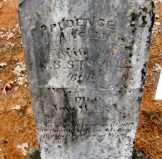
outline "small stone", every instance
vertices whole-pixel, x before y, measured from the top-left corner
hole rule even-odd
[[[9,109],[12,110],[20,110],[21,108],[21,106],[20,105],[16,105],[15,107]]]
[[[162,24],[159,22],[155,22],[156,27],[157,26],[160,26]]]
[[[28,143],[24,143],[17,145],[17,148],[20,149],[24,156],[26,156],[27,155]]]
[[[27,83],[27,79],[26,70],[25,64],[22,62],[18,62],[16,65],[16,66],[13,72],[14,72],[14,73],[17,77],[16,82],[17,80],[18,85],[25,85],[23,84]]]
[[[5,95],[9,92],[14,89],[16,85],[14,84],[16,84],[15,81],[10,81],[6,83],[3,88],[3,94],[5,94]]]
[[[153,71],[158,72],[162,69],[162,66],[160,64],[156,63],[153,67]]]
[[[1,63],[0,64],[0,68],[3,68],[8,64],[5,62]]]
[[[155,16],[156,19],[159,19],[160,17],[157,13]]]

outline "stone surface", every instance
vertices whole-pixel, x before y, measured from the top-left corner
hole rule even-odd
[[[138,120],[139,111],[145,78],[146,72],[146,65],[148,58],[148,50],[153,20],[153,3],[149,0],[52,0],[22,0],[20,3],[20,19],[24,45],[25,49],[26,62],[33,99],[33,109],[36,117],[41,149],[41,159],[130,159],[132,155],[133,143],[135,136]]]

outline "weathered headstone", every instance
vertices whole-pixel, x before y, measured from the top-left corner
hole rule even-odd
[[[40,143],[42,159],[130,159],[132,155],[132,149],[136,131],[141,100],[146,71],[146,63],[148,59],[148,50],[152,24],[153,22],[153,4],[151,0],[22,0],[20,3],[20,18],[27,66],[33,100],[33,109],[36,117]]]

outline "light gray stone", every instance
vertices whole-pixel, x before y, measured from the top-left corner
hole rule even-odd
[[[25,57],[33,100],[33,108],[36,118],[42,159],[130,159],[132,155],[132,149],[138,122],[138,118],[146,71],[146,64],[148,60],[148,51],[152,25],[153,23],[153,4],[151,0],[51,0],[22,0],[20,3],[20,19],[25,51]]]

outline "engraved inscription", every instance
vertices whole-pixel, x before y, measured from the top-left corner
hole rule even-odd
[[[61,21],[53,23],[47,26],[48,25],[43,24],[41,25],[41,29],[44,30],[50,30],[51,32],[56,30],[58,28],[61,30],[66,29],[73,28],[77,27],[75,28],[80,28],[82,29],[83,27],[85,31],[87,29],[85,28],[94,27],[100,29],[104,28],[105,29],[110,30],[114,30],[115,28],[115,21],[112,19],[107,19],[94,17],[92,18],[73,18],[69,19],[65,18],[62,18]]]

